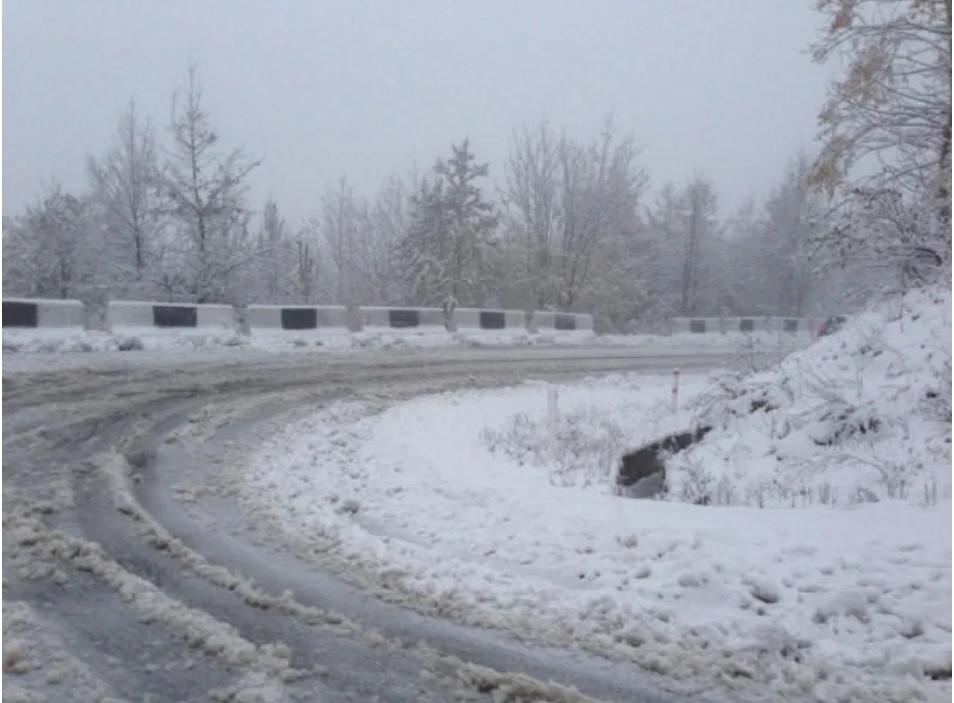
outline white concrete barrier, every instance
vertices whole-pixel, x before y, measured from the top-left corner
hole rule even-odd
[[[109,301],[107,309],[107,325],[111,331],[134,332],[140,334],[205,334],[237,331],[236,312],[232,306],[224,305],[171,303],[147,301]]]
[[[761,316],[743,316],[739,317],[728,317],[718,318],[718,331],[725,333],[728,332],[737,332],[748,333],[762,331],[773,331],[774,327],[772,322],[773,318]],[[708,329],[712,320],[707,318],[707,331],[716,331]]]
[[[398,330],[424,330],[445,329],[444,311],[440,308],[388,307],[363,307],[358,310],[362,328],[372,328],[383,327]],[[459,330],[527,330],[526,313],[521,310],[505,310],[470,308],[455,308],[452,320],[455,328]],[[571,329],[592,329],[592,318],[588,315],[564,315],[574,320],[570,324],[577,325]],[[547,324],[552,328],[555,323],[555,318],[547,318]]]
[[[235,308],[228,305],[119,300],[107,302],[106,327],[108,331],[144,335],[196,335],[240,332],[240,325],[250,335],[319,333],[332,331],[347,332],[354,327],[383,328],[398,331],[432,332],[446,329],[444,311],[439,308],[401,307],[360,307],[353,316],[345,306],[291,305],[247,305],[240,316]],[[5,329],[28,328],[83,328],[87,315],[83,303],[77,300],[11,299],[4,299],[3,324]],[[528,315],[522,310],[506,310],[471,308],[456,308],[453,319],[455,329],[489,331],[496,330],[523,331],[528,329]],[[592,315],[538,310],[531,318],[536,329],[559,331],[592,331]]]
[[[772,317],[768,319],[767,327],[768,331],[795,333],[804,332],[814,332],[812,318],[784,317]]]
[[[532,312],[528,318],[528,329],[532,330],[549,329],[553,329],[555,322],[555,313],[548,311],[542,311],[538,310]]]
[[[671,333],[675,334],[692,333],[690,334],[718,332],[719,328],[718,318],[712,318],[711,319],[703,318],[675,317],[671,319]]]
[[[454,313],[454,323],[458,329],[507,330],[526,330],[526,313],[521,310],[503,310],[468,308],[457,308]]]
[[[710,318],[699,317],[695,318],[679,317],[670,318],[669,323],[670,334],[732,332],[752,333],[757,332],[785,332],[789,333],[814,332],[816,327],[814,318],[750,316]]]
[[[264,305],[248,305],[245,310],[245,321],[250,335],[283,335],[335,331],[348,332],[348,315],[346,306]]]
[[[751,324],[752,320],[751,318],[729,317],[718,318],[719,331],[723,333],[730,332],[735,332],[742,331],[740,327],[743,327],[742,320],[746,320],[746,323]]]
[[[453,322],[456,329],[481,329],[482,310],[473,308],[455,308],[453,315]],[[497,329],[503,328],[503,321],[501,318],[500,325]],[[494,325],[498,320],[494,319]]]
[[[550,311],[534,311],[527,327],[538,330],[569,331],[593,331],[592,316],[587,314],[569,313]]]
[[[583,331],[593,331],[593,319],[591,314],[577,314],[573,314],[576,320],[576,329]]]
[[[527,321],[527,313],[522,310],[504,310],[505,320],[505,324],[507,328],[520,329],[526,330],[528,328]]]
[[[86,320],[85,306],[80,300],[13,298],[4,298],[3,303],[2,327],[6,331],[21,329],[55,329],[64,330],[72,328],[82,329]]]
[[[382,327],[398,330],[411,331],[425,329],[431,331],[436,328],[445,329],[443,310],[438,308],[390,307],[360,307],[359,312],[359,317],[362,328],[369,327],[373,328]]]

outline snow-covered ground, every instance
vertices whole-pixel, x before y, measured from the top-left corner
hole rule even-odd
[[[909,293],[900,308],[897,303],[857,317],[843,332],[822,339],[809,349],[788,355],[780,364],[754,376],[732,371],[719,375],[695,408],[694,423],[715,428],[700,444],[669,462],[670,486],[683,500],[750,505],[819,503],[845,505],[897,498],[928,505],[951,496],[951,291]]]
[[[324,331],[316,333],[277,333],[248,336],[230,332],[214,333],[192,330],[158,333],[153,330],[131,331],[115,334],[99,331],[29,330],[4,330],[3,335],[3,353],[57,353],[163,351],[205,351],[219,349],[270,351],[340,352],[352,349],[368,349],[381,350],[456,346],[477,347],[569,345],[624,346],[655,348],[675,345],[684,348],[734,348],[744,346],[791,349],[805,346],[812,340],[808,334],[768,333],[683,334],[671,336],[643,335],[597,335],[591,332],[542,331],[535,333],[519,330],[463,330],[452,334],[440,329],[421,331],[393,330],[382,328],[353,333],[342,331]]]
[[[559,419],[552,423],[545,388],[535,383],[496,391],[461,391],[389,405],[382,400],[344,401],[281,428],[271,428],[244,465],[242,503],[307,552],[319,552],[369,585],[422,609],[631,660],[697,690],[729,688],[731,699],[874,701],[950,700],[951,692],[950,293],[908,296],[902,317],[876,312],[759,376],[682,379],[678,410],[671,407],[671,376],[615,375],[559,387]],[[668,461],[668,501],[616,498],[612,485],[616,452],[702,421],[715,427],[703,441]]]

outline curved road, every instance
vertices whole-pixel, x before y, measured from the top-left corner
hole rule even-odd
[[[371,596],[314,558],[305,560],[246,520],[227,490],[216,490],[229,448],[254,425],[351,395],[396,399],[460,387],[492,387],[534,378],[567,378],[602,372],[710,368],[726,361],[717,353],[580,348],[450,350],[341,356],[223,352],[186,358],[143,354],[77,355],[40,360],[6,356],[3,377],[4,698],[62,700],[197,701],[352,701],[553,700],[676,701],[666,682],[636,668],[575,651],[525,643],[506,633],[470,628],[408,610]]]

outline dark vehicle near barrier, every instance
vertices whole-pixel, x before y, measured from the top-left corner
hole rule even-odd
[[[841,315],[836,315],[830,317],[818,327],[816,336],[819,337],[827,336],[836,332],[843,328],[849,319],[845,316]]]

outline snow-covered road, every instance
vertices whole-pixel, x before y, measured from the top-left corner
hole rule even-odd
[[[45,696],[47,700],[207,700],[213,691],[218,700],[485,700],[582,700],[563,686],[574,686],[593,697],[611,700],[671,700],[666,679],[577,651],[524,645],[506,633],[468,628],[414,613],[376,599],[275,542],[265,527],[245,518],[221,480],[239,440],[267,420],[299,409],[302,416],[342,398],[392,401],[426,393],[514,384],[528,378],[569,378],[600,372],[712,367],[726,359],[719,351],[530,348],[425,350],[391,353],[236,355],[222,349],[200,357],[98,354],[4,357],[4,695]]]

